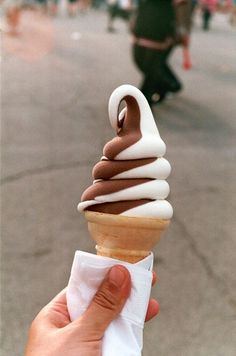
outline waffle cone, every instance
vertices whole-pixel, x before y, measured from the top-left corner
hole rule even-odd
[[[88,222],[88,229],[91,236],[96,243],[97,256],[98,255],[109,257],[132,263],[135,263],[145,258],[159,241],[162,233],[169,225],[169,220],[141,217],[129,217],[120,215],[108,214],[90,211],[85,211],[85,216]]]

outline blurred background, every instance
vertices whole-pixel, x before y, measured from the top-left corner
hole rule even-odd
[[[119,85],[129,83],[146,90],[144,84],[151,84],[133,51],[139,47],[160,54],[167,53],[163,61],[155,59],[155,80],[147,94],[161,135],[167,145],[167,158],[173,167],[169,180],[171,189],[170,201],[174,208],[174,215],[170,228],[155,250],[155,266],[160,282],[153,288],[153,296],[159,300],[161,307],[160,315],[145,326],[144,356],[236,356],[236,273],[236,222],[235,148],[236,82],[236,6],[234,1],[189,1],[188,15],[176,8],[174,26],[172,17],[160,24],[162,32],[152,36],[143,44],[136,42],[143,37],[141,32],[150,29],[143,21],[149,15],[144,8],[149,1],[138,1],[127,4],[100,1],[32,0],[1,0],[1,232],[2,257],[1,270],[2,356],[19,356],[23,354],[29,326],[40,309],[68,283],[74,252],[78,249],[94,252],[94,245],[89,238],[85,220],[76,210],[81,194],[92,181],[91,173],[93,165],[100,159],[104,144],[114,136],[108,120],[107,105],[110,94]],[[175,25],[176,38],[165,47],[165,31],[171,23],[171,31]],[[171,78],[163,74],[163,65],[172,71]],[[155,15],[161,21],[163,9],[157,7]],[[172,5],[169,0],[155,2]]]

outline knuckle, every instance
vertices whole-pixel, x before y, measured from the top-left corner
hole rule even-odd
[[[107,286],[103,286],[103,288],[102,288],[95,294],[94,301],[97,305],[105,309],[112,311],[116,311],[117,308],[120,303],[119,302],[119,298],[115,294],[111,292]]]

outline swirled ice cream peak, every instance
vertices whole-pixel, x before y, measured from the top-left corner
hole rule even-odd
[[[129,216],[142,216],[159,218],[164,219],[170,219],[173,213],[171,205],[165,200],[169,193],[169,186],[165,179],[169,176],[171,169],[169,162],[163,156],[166,150],[165,144],[161,138],[148,103],[143,94],[136,88],[130,85],[122,85],[115,90],[110,97],[108,109],[111,126],[116,130],[116,137],[107,143],[103,150],[103,155],[99,163],[96,164],[93,170],[93,174],[94,182],[82,195],[78,208],[81,211],[86,209],[99,212],[124,215]],[[119,114],[120,103],[125,100],[126,106]]]

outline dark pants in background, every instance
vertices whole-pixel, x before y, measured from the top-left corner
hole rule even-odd
[[[156,101],[152,99],[155,93],[159,95],[159,101],[163,100],[168,92],[178,92],[182,87],[181,83],[172,70],[167,62],[169,56],[173,48],[174,47],[169,48],[165,50],[155,50],[143,47],[134,44],[133,50],[133,54],[134,60],[137,66],[144,75],[143,81],[140,88],[150,104],[152,104]]]
[[[122,9],[119,5],[115,4],[116,5],[109,5],[108,10],[109,14],[111,19],[117,18],[121,18],[125,20],[129,20],[131,15],[131,11],[130,10]]]
[[[203,30],[209,30],[211,18],[212,18],[212,13],[206,6],[203,10],[202,17],[203,21],[202,28],[203,26]]]

